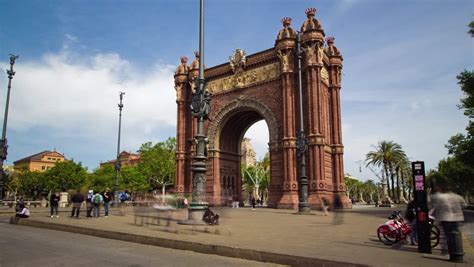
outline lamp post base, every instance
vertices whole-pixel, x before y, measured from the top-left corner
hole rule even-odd
[[[185,225],[204,225],[208,224],[203,221],[203,217],[205,212],[208,207],[208,203],[191,203],[189,208],[188,209],[188,219],[186,220],[178,221],[178,224]]]
[[[308,203],[299,203],[298,206],[298,213],[301,214],[310,214],[311,209],[310,208]]]

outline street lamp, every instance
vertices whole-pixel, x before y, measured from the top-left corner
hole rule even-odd
[[[115,175],[114,196],[114,205],[118,205],[119,201],[118,190],[118,180],[120,172],[121,167],[120,158],[120,148],[121,128],[121,122],[122,112],[123,106],[124,106],[122,102],[124,93],[126,92],[119,92],[120,102],[118,105],[119,109],[119,118],[118,137],[117,150],[115,166],[116,175]]]
[[[15,73],[13,66],[16,60],[20,56],[10,54],[10,69],[7,69],[6,71],[8,75],[9,83],[8,81],[7,94],[6,103],[4,117],[3,125],[2,136],[0,140],[0,168],[1,166],[0,173],[0,201],[3,200],[3,191],[5,177],[5,173],[3,169],[3,163],[7,157],[7,148],[8,148],[6,136],[7,124],[9,104],[10,95],[11,87],[11,82]]]
[[[204,121],[207,120],[210,110],[210,93],[205,89],[204,70],[204,0],[200,0],[200,16],[199,53],[200,57],[199,62],[199,69],[198,86],[197,90],[193,93],[192,98],[191,109],[193,117],[197,118],[198,122],[198,128],[195,136],[196,152],[192,166],[193,178],[192,185],[192,201],[190,204],[188,211],[188,220],[179,222],[182,224],[204,224],[203,219],[204,212],[208,208],[208,204],[205,200],[206,163],[207,157],[205,154],[205,146],[208,141],[204,129]]]
[[[302,79],[301,60],[302,56],[301,41],[301,32],[298,32],[297,37],[297,47],[298,69],[298,83],[299,105],[299,113],[300,127],[298,135],[297,146],[297,152],[299,157],[298,166],[299,170],[298,185],[299,200],[298,207],[298,213],[309,213],[310,209],[308,201],[308,179],[306,173],[306,155],[307,145],[304,127],[302,91]]]

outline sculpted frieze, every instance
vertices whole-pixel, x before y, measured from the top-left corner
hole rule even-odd
[[[329,74],[327,69],[325,68],[327,67],[323,67],[322,69],[321,67],[321,78],[323,82],[324,83],[329,86]]]
[[[252,85],[258,83],[264,82],[270,80],[279,76],[279,70],[278,63],[275,63],[267,65],[261,67],[249,70],[237,72],[234,75],[227,77],[211,81],[207,83],[207,88],[211,94],[227,91],[238,88],[247,87]]]

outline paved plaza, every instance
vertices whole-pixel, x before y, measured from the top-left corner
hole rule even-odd
[[[448,256],[442,256],[439,248],[435,248],[432,255],[417,253],[417,247],[405,244],[386,246],[379,241],[376,235],[377,226],[384,222],[394,208],[377,208],[364,206],[355,208],[346,212],[330,213],[326,217],[322,212],[312,211],[310,215],[299,215],[291,210],[259,208],[252,210],[248,208],[233,209],[229,208],[212,208],[221,215],[220,226],[192,226],[176,224],[178,220],[187,219],[187,210],[178,210],[170,212],[161,211],[151,208],[141,208],[127,207],[126,216],[119,216],[114,209],[112,216],[87,219],[83,217],[81,219],[69,218],[69,209],[63,209],[59,218],[50,218],[46,210],[41,208],[33,209],[31,218],[21,220],[20,224],[79,233],[165,247],[183,249],[253,260],[268,261],[275,263],[302,266],[347,266],[351,263],[356,265],[387,266],[474,266],[474,249],[465,232],[464,245],[466,263],[456,264],[447,261]],[[0,210],[5,221],[10,210]],[[157,217],[168,218],[157,221]],[[466,224],[471,227],[472,221]]]

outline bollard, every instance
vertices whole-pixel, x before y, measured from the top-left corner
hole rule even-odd
[[[464,256],[461,231],[459,229],[459,223],[457,222],[442,222],[446,237],[448,245],[448,251],[450,255],[450,261],[455,262],[463,262],[463,254]]]

